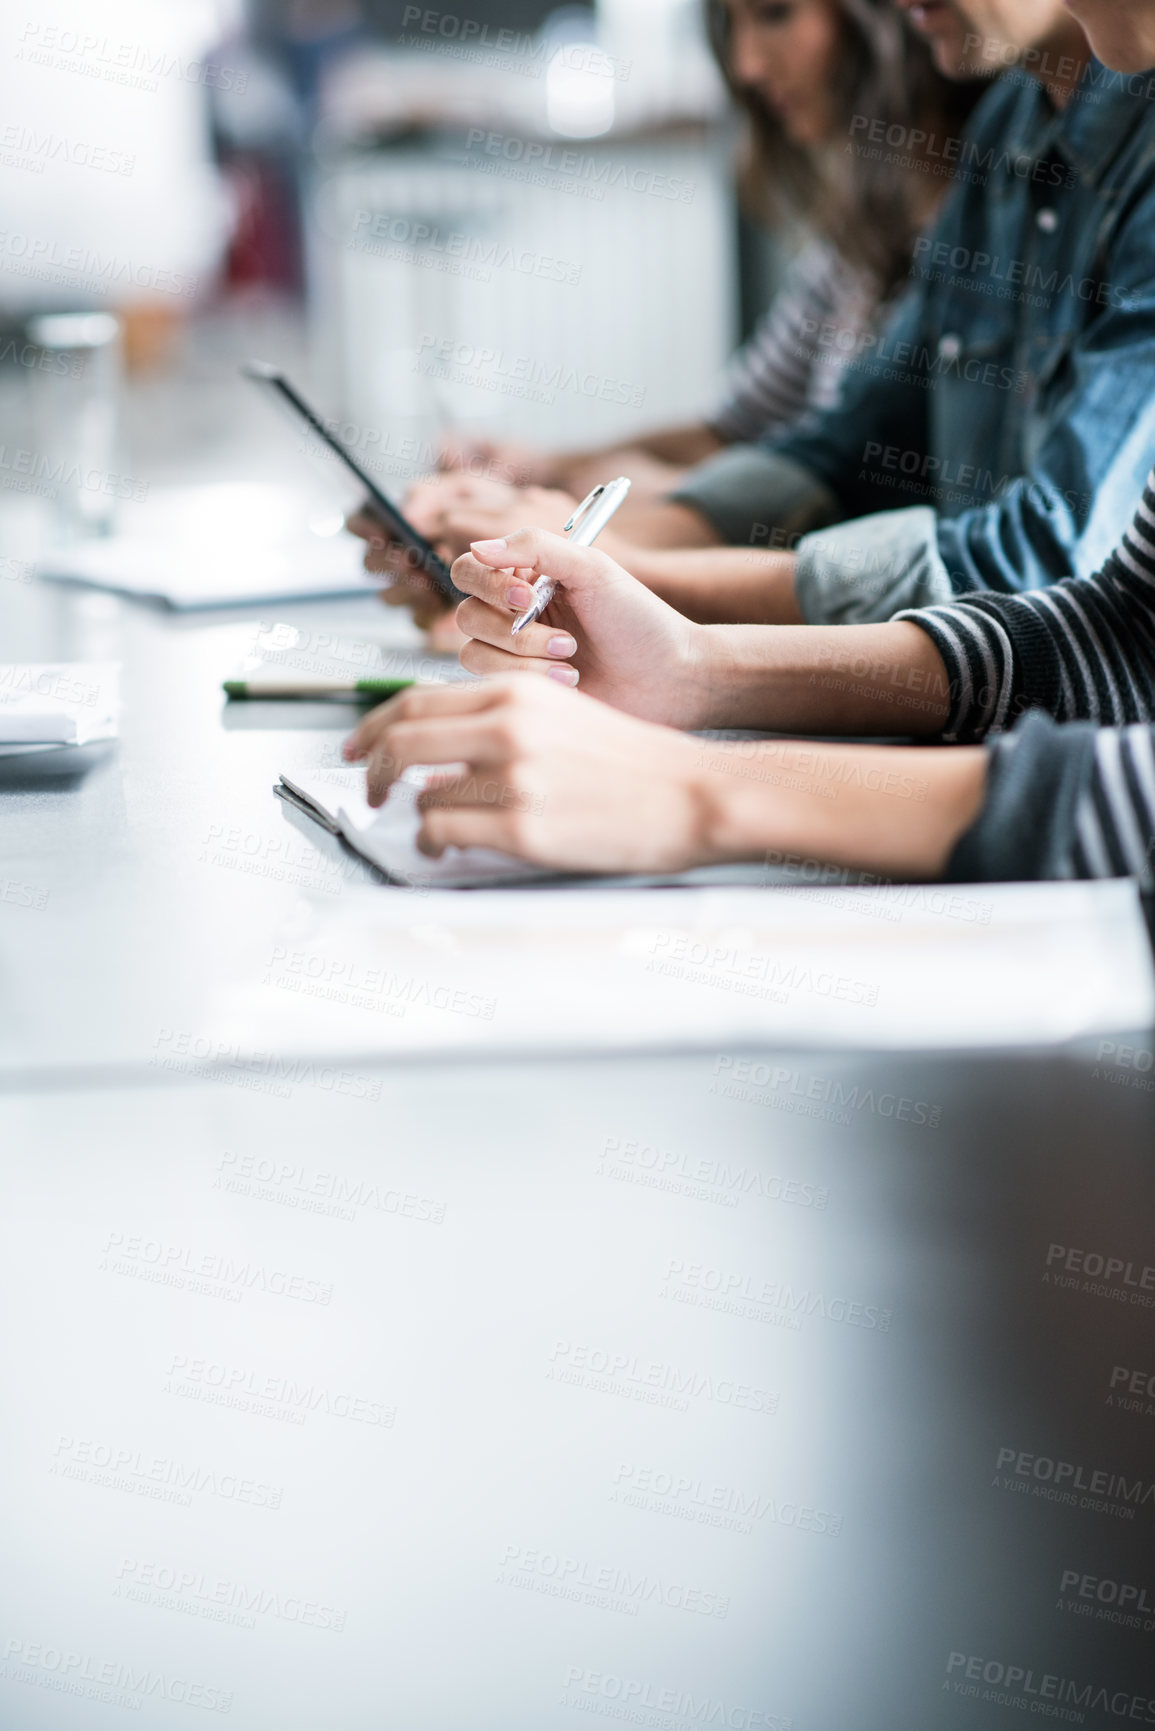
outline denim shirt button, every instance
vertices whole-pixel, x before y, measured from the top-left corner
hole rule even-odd
[[[937,352],[940,359],[947,361],[952,361],[958,358],[961,352],[962,346],[961,338],[955,334],[945,334],[940,339],[937,346]]]
[[[1054,209],[1047,207],[1040,209],[1036,215],[1036,222],[1039,229],[1045,233],[1050,234],[1055,232],[1058,226],[1058,216]]]

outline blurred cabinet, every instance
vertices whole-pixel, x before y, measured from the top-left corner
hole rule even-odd
[[[726,148],[705,129],[640,140],[533,142],[478,130],[342,158],[318,168],[309,199],[308,248],[315,357],[329,396],[347,419],[346,431],[389,476],[420,472],[444,428],[551,444],[581,444],[696,415],[711,404],[736,333],[737,277],[735,222]]]

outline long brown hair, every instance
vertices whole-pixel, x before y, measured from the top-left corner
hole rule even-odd
[[[908,275],[912,244],[950,181],[933,173],[945,163],[930,158],[928,143],[909,145],[912,130],[938,142],[957,135],[984,86],[948,81],[934,67],[929,50],[891,0],[837,0],[843,36],[834,99],[835,123],[831,143],[817,148],[792,143],[777,117],[755,92],[737,85],[731,70],[729,12],[721,0],[706,0],[708,31],[713,50],[733,97],[748,119],[748,142],[739,185],[744,202],[753,217],[773,222],[795,216],[826,237],[849,262],[871,273],[885,296]],[[871,146],[870,132],[888,142]]]

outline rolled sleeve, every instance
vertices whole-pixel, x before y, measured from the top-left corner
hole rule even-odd
[[[1076,870],[1074,859],[1078,808],[1093,775],[1097,730],[1086,722],[1059,726],[1036,710],[1028,714],[1013,731],[990,746],[987,793],[978,818],[955,845],[944,874],[949,882],[1057,880],[1087,874]]]
[[[671,496],[672,501],[690,507],[706,518],[725,542],[735,545],[772,546],[790,544],[794,537],[837,521],[841,514],[835,496],[825,484],[803,466],[770,450],[750,444],[731,447],[696,467]]]
[[[872,515],[806,535],[798,546],[795,585],[798,606],[808,624],[845,624],[886,621],[902,610],[930,606],[953,598],[952,582],[938,549],[936,515],[930,507],[919,506]]]

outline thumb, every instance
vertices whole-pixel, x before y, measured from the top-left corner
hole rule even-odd
[[[384,545],[385,539],[380,521],[364,507],[359,507],[347,515],[345,522],[346,529],[357,537],[369,542]]]
[[[494,569],[515,569],[535,576],[547,576],[575,593],[602,588],[627,574],[609,556],[591,547],[578,545],[561,536],[539,528],[525,528],[496,539],[471,542],[472,556],[480,563]]]

